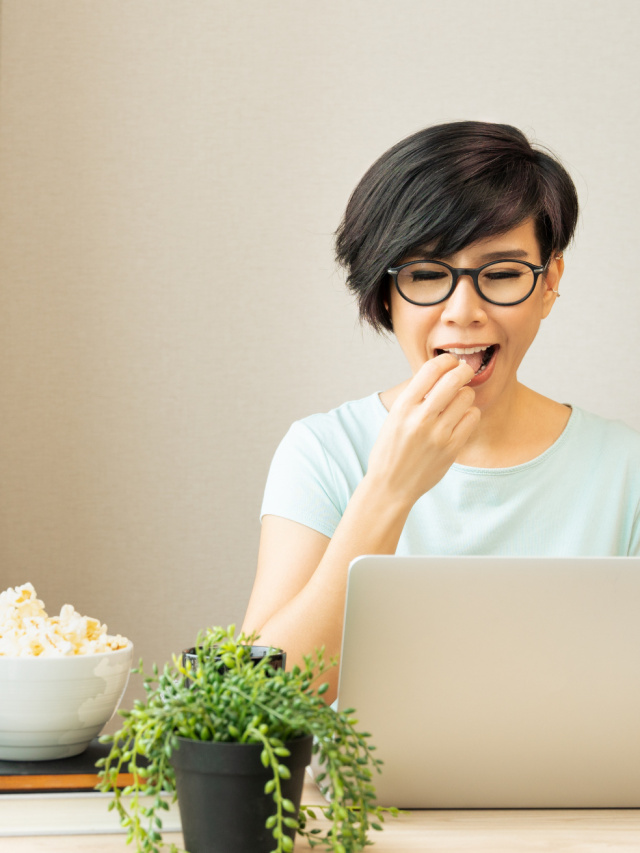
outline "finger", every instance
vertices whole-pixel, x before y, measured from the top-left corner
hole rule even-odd
[[[465,444],[478,425],[481,418],[481,412],[478,407],[472,406],[462,416],[452,431],[451,437],[451,441],[459,450]]]
[[[453,431],[468,410],[472,409],[475,398],[475,393],[473,389],[466,385],[459,389],[449,404],[443,409],[438,418],[438,420],[444,428]]]
[[[458,383],[454,380],[454,385],[461,387],[468,382],[473,374],[472,370],[464,361],[460,361],[453,355],[445,353],[425,362],[411,379],[407,386],[399,396],[409,402],[418,403],[422,401],[442,378],[448,374],[457,371],[456,377],[460,375],[460,369],[472,372],[464,381]]]
[[[474,375],[473,369],[465,361],[460,361],[455,367],[442,375],[423,399],[423,407],[434,416],[440,415],[448,406],[462,388],[466,387]]]

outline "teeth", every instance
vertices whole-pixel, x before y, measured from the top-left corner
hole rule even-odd
[[[486,351],[489,347],[486,346],[482,347],[455,348],[446,349],[442,351],[447,352],[459,355],[467,354],[471,354]]]
[[[442,353],[447,352],[453,354],[461,361],[465,360],[465,356],[470,356],[471,354],[484,353],[484,355],[480,367],[476,370],[475,375],[482,373],[486,368],[490,360],[488,356],[488,350],[493,349],[494,345],[486,345],[488,346],[466,347],[452,347],[448,349],[438,348],[437,351]]]

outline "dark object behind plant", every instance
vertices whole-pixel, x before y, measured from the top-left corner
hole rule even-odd
[[[255,665],[267,657],[269,664],[274,670],[286,668],[286,654],[283,650],[261,645],[249,645],[244,647],[248,650],[250,660]],[[182,664],[186,668],[190,665],[193,667],[197,666],[198,658],[196,647],[192,647],[183,651],[182,656]],[[224,672],[227,668],[222,661],[222,655],[218,649],[215,649],[215,659]]]
[[[160,675],[156,667],[152,677],[145,678],[146,701],[136,701],[131,711],[120,711],[125,721],[120,731],[105,738],[114,745],[103,765],[101,789],[115,791],[115,805],[138,851],[158,853],[161,840],[161,791],[175,791],[175,773],[171,758],[183,737],[193,741],[260,745],[259,761],[271,774],[263,790],[275,805],[275,813],[266,823],[273,837],[273,853],[287,853],[293,849],[293,839],[284,832],[299,827],[295,805],[282,793],[281,782],[291,775],[283,760],[290,756],[285,743],[310,735],[315,738],[313,748],[324,771],[318,778],[322,792],[329,794],[331,802],[322,810],[332,824],[322,838],[317,830],[304,830],[310,840],[338,853],[353,853],[365,847],[369,829],[381,827],[371,819],[382,815],[376,807],[372,771],[381,763],[373,757],[366,733],[357,733],[351,711],[335,712],[321,698],[327,687],[318,681],[328,667],[321,653],[305,658],[304,668],[294,667],[290,672],[272,669],[267,656],[254,665],[246,649],[257,637],[235,636],[233,627],[210,629],[197,643],[197,665],[185,668],[177,657]],[[136,805],[135,797],[129,815],[114,779],[124,765],[135,775],[131,793],[152,795],[156,802],[150,810]],[[147,756],[148,768],[138,768],[137,756]]]

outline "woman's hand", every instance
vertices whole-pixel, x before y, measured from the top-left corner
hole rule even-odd
[[[370,455],[367,478],[381,483],[386,493],[411,506],[443,477],[479,422],[480,410],[474,406],[475,392],[467,384],[473,376],[473,368],[449,354],[443,354],[425,362],[395,400]]]

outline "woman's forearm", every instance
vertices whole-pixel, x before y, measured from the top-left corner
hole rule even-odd
[[[323,646],[327,658],[338,655],[341,649],[348,570],[351,561],[362,554],[394,554],[411,505],[398,500],[392,501],[384,488],[372,476],[366,475],[354,492],[347,508],[317,568],[302,589],[260,627],[259,631],[262,642],[284,648],[287,653],[288,665],[301,662],[303,656]],[[327,698],[331,700],[336,696],[338,673],[334,668],[329,676],[330,688]]]

